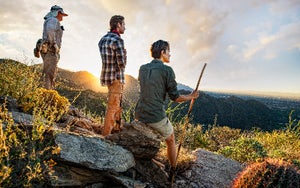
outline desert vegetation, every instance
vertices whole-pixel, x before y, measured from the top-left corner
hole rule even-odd
[[[233,182],[233,188],[237,188],[268,187],[300,187],[300,171],[292,165],[282,160],[276,159],[267,159],[262,162],[255,162],[248,166],[244,171],[239,174]]]
[[[45,142],[47,135],[46,133],[52,130],[53,122],[57,120],[67,110],[69,103],[67,99],[61,96],[55,91],[48,91],[39,87],[40,81],[40,71],[34,67],[30,67],[11,60],[4,60],[0,65],[1,74],[0,79],[1,84],[0,93],[1,97],[0,112],[0,162],[1,166],[0,177],[0,187],[44,187],[47,183],[46,178],[52,170],[51,169],[55,163],[51,156],[59,152],[59,148],[55,147],[49,140]],[[33,115],[32,126],[24,126],[15,124],[12,116],[7,107],[9,99],[16,100],[20,108]]]
[[[39,66],[30,66],[11,60],[2,59],[0,62],[0,95],[3,99],[0,105],[0,187],[43,187],[46,183],[45,177],[51,173],[53,165],[56,165],[51,156],[59,152],[59,148],[53,146],[51,142],[44,143],[45,137],[47,132],[52,130],[53,123],[58,120],[66,111],[70,105],[73,105],[101,122],[103,120],[105,108],[105,94],[92,94],[87,90],[75,88],[59,83],[58,91],[49,91],[42,88],[40,82],[41,72]],[[184,133],[183,152],[185,153],[180,160],[184,170],[194,158],[188,155],[191,151],[197,148],[202,148],[225,156],[250,166],[247,171],[257,164],[264,164],[266,166],[256,168],[267,168],[266,164],[272,164],[268,161],[273,160],[284,161],[274,163],[275,167],[283,164],[299,173],[300,163],[300,121],[291,109],[285,125],[280,128],[269,131],[256,128],[245,130],[219,125],[217,115],[212,124],[196,124],[191,121],[186,121],[184,116],[177,113],[177,116],[172,116],[176,111],[184,109],[185,107],[170,103],[167,111],[173,123],[177,139]],[[32,127],[25,127],[21,125],[16,125],[13,120],[12,114],[8,112],[7,101],[8,98],[15,99],[19,106],[24,111],[33,115],[33,123]],[[126,100],[131,102],[124,105],[123,119],[128,122],[132,120],[132,115],[134,107],[129,97],[135,93],[129,93]],[[88,107],[89,104],[94,105],[94,108],[102,109],[102,112],[97,114]],[[165,150],[160,152],[163,157]],[[281,172],[275,176],[281,176]],[[188,127],[184,131],[183,127]]]

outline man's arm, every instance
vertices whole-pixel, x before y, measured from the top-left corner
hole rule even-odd
[[[45,29],[46,29],[47,36],[47,40],[50,44],[51,45],[57,44],[56,43],[56,32],[58,25],[58,20],[56,19],[51,19],[45,24],[47,24]]]
[[[124,70],[126,65],[127,59],[127,54],[126,50],[124,46],[124,41],[122,40],[118,40],[120,41],[117,41],[116,51],[116,55],[117,61],[119,68]]]
[[[187,95],[179,95],[179,97],[175,99],[175,102],[179,102],[178,103],[187,101],[198,98],[199,96],[199,92],[197,91],[193,91],[193,92]]]
[[[55,52],[58,53],[59,53],[59,49],[60,50],[56,40],[56,32],[59,27],[59,23],[57,19],[50,19],[47,23],[46,30],[47,36],[47,40],[50,44],[51,47],[52,45],[55,49]]]

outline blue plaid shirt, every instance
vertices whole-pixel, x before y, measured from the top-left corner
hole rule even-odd
[[[99,49],[102,61],[102,69],[100,79],[102,85],[111,85],[114,80],[119,80],[124,84],[125,82],[124,73],[127,59],[126,52],[123,39],[117,34],[112,32],[108,32],[105,36],[102,37],[98,44]]]

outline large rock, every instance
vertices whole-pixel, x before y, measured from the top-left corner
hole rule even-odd
[[[80,187],[91,184],[99,184],[101,181],[101,184],[105,184],[107,180],[108,173],[89,169],[81,166],[73,166],[59,162],[53,167],[53,172],[50,179],[51,186],[56,187]]]
[[[81,134],[93,135],[94,136],[98,134],[101,134],[102,126],[102,125],[95,122],[88,117],[86,116],[79,110],[73,106],[70,106],[69,109],[66,114],[64,114],[56,125],[59,129],[62,129],[68,132],[72,132],[76,133]]]
[[[119,146],[100,137],[95,137],[79,135],[62,132],[58,132],[60,133],[55,134],[55,143],[61,148],[58,160],[63,161],[92,169],[104,171],[124,172],[135,165],[135,161],[132,153],[125,149]]]
[[[138,178],[142,181],[151,183],[151,186],[154,187],[161,188],[165,188],[169,187],[168,177],[166,172],[160,167],[162,166],[157,165],[157,163],[152,160],[136,160],[136,164],[134,168],[137,172],[138,174]]]
[[[175,182],[174,187],[181,188],[193,187],[194,188],[225,188],[230,187],[232,181],[235,177],[242,169],[242,165],[238,162],[224,157],[225,156],[219,155],[202,149],[198,149],[193,152],[196,157],[196,161],[192,166],[190,170],[188,170],[182,174],[177,177]]]
[[[151,160],[158,152],[160,148],[160,144],[162,139],[160,135],[154,130],[148,127],[144,124],[140,122],[135,121],[129,124],[124,124],[121,131],[119,133],[115,133],[110,135],[105,138],[115,143],[121,146],[122,146],[132,152],[135,158],[140,159],[146,159]]]
[[[121,174],[113,173],[106,171],[99,171],[90,169],[83,167],[78,167],[67,165],[63,163],[58,163],[54,168],[54,172],[51,176],[56,178],[53,178],[51,182],[51,187],[73,187],[96,188],[115,187],[142,188],[146,187],[146,184],[132,177],[125,176]]]

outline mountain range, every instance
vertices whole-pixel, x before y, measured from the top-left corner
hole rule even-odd
[[[300,105],[300,101],[291,101],[288,104],[284,103],[286,109],[280,108],[273,104],[280,104],[280,99],[268,98],[262,98],[255,96],[236,94],[201,91],[198,99],[196,100],[191,113],[191,123],[196,124],[200,124],[207,126],[214,124],[247,130],[253,129],[254,127],[265,130],[271,130],[284,127],[288,120],[288,116],[291,110],[297,109],[295,115],[299,118]],[[107,93],[106,87],[101,86],[99,79],[90,73],[85,71],[73,72],[63,69],[59,69],[58,79],[59,85],[57,89],[61,95],[66,96],[71,101],[80,93],[80,94],[75,101],[74,104],[92,113],[104,115]],[[138,80],[129,75],[125,76],[126,83],[124,87],[123,102],[123,112],[126,112],[127,116],[127,121],[134,119],[133,115],[134,107],[139,96],[139,87]],[[179,109],[172,114],[173,121],[180,121],[186,114],[188,107],[188,103],[181,103]],[[178,83],[178,90],[183,94],[190,93],[193,89],[188,86]],[[175,107],[179,104],[172,103],[171,106]]]
[[[200,123],[204,127],[208,127],[212,125],[219,126],[227,126],[244,130],[254,129],[255,127],[264,130],[271,130],[284,128],[289,121],[289,114],[292,114],[290,119],[300,119],[300,99],[291,99],[262,96],[217,92],[201,91],[199,97],[195,102],[191,114],[190,123],[195,125]],[[88,113],[94,114],[99,116],[103,119],[106,109],[107,91],[106,87],[101,86],[98,78],[86,71],[82,71],[74,72],[59,68],[57,80],[57,85],[56,89],[60,95],[65,96],[75,106]],[[129,75],[125,75],[126,83],[124,87],[122,99],[123,119],[128,122],[133,120],[134,108],[139,97],[139,87],[138,80]],[[188,102],[180,104],[167,101],[166,107],[170,113],[169,116],[174,122],[181,121],[187,112],[189,103]],[[178,89],[181,94],[185,94],[190,93],[193,89],[188,86],[178,83]],[[4,61],[0,58],[0,63],[9,62],[17,62],[13,60],[9,61]],[[33,67],[40,67],[40,65],[33,65]]]

